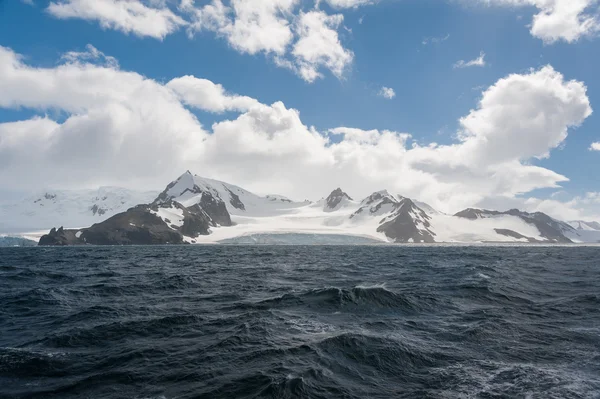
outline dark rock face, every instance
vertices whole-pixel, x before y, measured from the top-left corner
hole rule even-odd
[[[560,243],[573,243],[570,239],[566,237],[564,233],[568,231],[574,230],[573,227],[563,222],[558,221],[545,214],[540,212],[532,213],[524,212],[517,209],[512,209],[506,212],[492,211],[469,208],[455,214],[455,216],[465,218],[472,220],[480,218],[503,215],[509,215],[517,217],[521,219],[526,223],[534,225],[539,231],[541,236],[551,242]],[[497,234],[508,235],[498,232],[500,231],[508,232],[501,229],[496,229]],[[522,236],[517,238],[527,238],[536,242],[533,238]],[[509,236],[515,237],[513,234]]]
[[[57,246],[78,245],[80,240],[76,237],[77,230],[64,230],[62,226],[59,229],[53,228],[51,230],[48,234],[41,237],[38,245],[47,246]]]
[[[377,231],[384,234],[395,242],[400,243],[414,242],[415,243],[435,243],[435,234],[431,229],[430,216],[425,212],[415,205],[413,201],[407,198],[403,198],[395,204],[393,214],[381,221]]]
[[[210,227],[215,224],[210,216],[198,205],[189,209],[176,202],[168,201],[162,204],[139,205],[85,229],[77,230],[52,229],[49,234],[42,237],[38,244],[43,246],[72,245],[144,245],[167,244],[185,244],[184,236],[194,238],[200,235],[208,235]],[[182,211],[184,223],[180,226],[173,225],[170,220],[164,220],[155,214],[161,208],[176,208]]]
[[[226,186],[225,188],[230,195],[230,203],[234,208],[242,210],[245,210],[245,206],[241,200],[240,200],[239,196],[234,193],[229,189]]]
[[[106,212],[106,210],[102,208],[95,204],[91,207],[92,214],[94,215],[98,214],[100,216],[104,215]]]
[[[200,203],[189,209],[194,209],[197,211],[199,207],[207,214],[214,223],[214,225],[227,226],[231,226],[232,224],[230,215],[228,211],[224,202],[218,197],[215,198],[212,194],[204,192],[201,198]]]
[[[180,244],[184,243],[182,234],[169,227],[161,218],[150,212],[150,208],[144,205],[140,205],[130,209],[127,211],[116,215],[83,231],[79,238],[84,244],[103,245],[141,245],[164,244]]]
[[[343,199],[352,200],[352,198],[347,194],[340,189],[342,188],[337,188],[327,197],[325,207],[326,210],[333,210],[341,203]]]

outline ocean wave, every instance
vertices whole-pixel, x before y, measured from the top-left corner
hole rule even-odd
[[[273,298],[254,303],[238,304],[251,308],[280,308],[301,306],[313,309],[321,309],[327,311],[334,309],[342,309],[350,307],[367,310],[384,309],[391,309],[408,312],[417,312],[430,310],[441,304],[436,298],[428,295],[413,293],[400,294],[389,290],[382,286],[356,286],[349,289],[334,287],[310,290],[298,293],[289,293]]]

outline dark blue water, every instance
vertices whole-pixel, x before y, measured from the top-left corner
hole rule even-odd
[[[600,248],[502,247],[186,247],[40,248],[0,248],[0,398],[586,398],[600,398]]]

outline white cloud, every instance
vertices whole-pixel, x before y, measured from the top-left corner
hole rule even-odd
[[[296,26],[296,31],[299,38],[291,52],[295,59],[295,65],[299,74],[304,80],[311,82],[323,75],[318,71],[322,67],[329,69],[336,77],[341,78],[353,59],[354,55],[351,51],[345,49],[340,42],[336,29],[343,23],[343,14],[329,15],[320,11],[311,11],[306,13],[301,13]]]
[[[357,8],[361,6],[372,4],[373,4],[374,0],[325,0],[328,4],[335,8]]]
[[[257,100],[246,96],[233,95],[227,94],[225,90],[220,84],[216,84],[209,80],[197,78],[193,76],[183,76],[183,77],[172,79],[166,86],[175,92],[184,104],[210,112],[221,113],[225,111],[246,111],[259,104]]]
[[[547,43],[552,43],[561,40],[571,43],[576,41],[583,37],[595,35],[600,31],[600,20],[598,17],[598,0],[474,0],[492,5],[509,6],[535,6],[539,11],[533,18],[530,30],[531,34]]]
[[[600,142],[595,142],[591,144],[589,150],[592,151],[600,151]]]
[[[446,34],[445,36],[437,37],[428,37],[423,39],[422,42],[423,45],[433,44],[437,44],[442,43],[446,41],[450,38],[450,34]]]
[[[233,48],[243,53],[255,54],[260,52],[280,54],[284,54],[293,37],[289,20],[293,10],[298,4],[300,0],[254,0],[250,2],[243,0],[231,0],[230,6],[224,5],[221,0],[213,0],[211,4],[196,9],[191,2],[183,5],[182,9],[191,13],[194,19],[190,32],[205,30],[213,31],[225,38]]]
[[[563,75],[554,70],[550,65],[534,71],[527,74],[514,74],[502,79],[485,91],[477,109],[472,111],[460,121],[462,127],[461,138],[476,148],[476,153],[485,153],[485,160],[489,161],[505,159],[515,159],[522,160],[547,157],[550,150],[555,148],[566,139],[568,128],[580,125],[592,113],[585,85],[577,81],[565,81]]]
[[[151,173],[162,179],[178,170],[182,170],[191,157],[197,156],[196,152],[206,134],[196,117],[186,109],[172,91],[158,83],[135,73],[105,66],[78,62],[68,62],[52,68],[36,68],[23,63],[22,58],[9,49],[0,46],[0,108],[26,108],[42,111],[57,109],[67,113],[66,121],[60,123],[45,117],[36,117],[31,120],[0,124],[0,158],[4,161],[0,172],[0,181],[9,186],[17,187],[27,184],[56,184],[69,185],[126,183],[139,178],[141,184],[151,184]]]
[[[299,198],[320,198],[339,186],[357,198],[383,188],[428,202],[444,211],[454,211],[495,198],[504,198],[504,205],[519,199],[519,195],[538,188],[556,187],[567,178],[551,170],[527,164],[529,159],[544,156],[565,140],[568,128],[582,123],[592,112],[582,82],[568,81],[551,67],[508,76],[486,90],[478,106],[462,119],[458,141],[448,145],[410,143],[411,134],[382,130],[364,130],[343,126],[323,133],[303,122],[298,111],[277,102],[267,105],[251,98],[226,92],[219,84],[190,76],[181,77],[164,84],[115,67],[87,63],[80,58],[49,68],[38,68],[28,65],[10,49],[0,47],[0,108],[31,108],[43,115],[47,110],[60,110],[67,119],[59,121],[46,116],[0,124],[0,186],[17,189],[34,189],[42,185],[66,187],[105,184],[157,189],[187,169],[199,174],[232,182],[260,192],[278,193]],[[226,116],[206,130],[186,106],[211,112],[236,111],[237,116]]]
[[[229,5],[224,4],[222,0],[213,0],[210,4],[197,8],[192,1],[185,1],[180,8],[192,16],[193,22],[189,28],[189,33],[208,30],[227,40],[230,46],[238,51],[251,54],[264,53],[272,56],[276,65],[292,70],[307,82],[313,82],[322,76],[321,68],[328,69],[340,79],[353,60],[353,53],[341,44],[337,31],[343,22],[343,14],[329,15],[322,11],[316,10],[305,12],[297,10],[301,0],[258,0],[250,2],[243,0],[231,0]]]
[[[395,89],[390,88],[383,86],[385,87],[382,87],[378,94],[378,95],[387,99],[391,99],[395,98],[396,94],[394,90]]]
[[[485,53],[484,52],[480,52],[480,56],[475,59],[469,61],[461,60],[454,64],[454,69],[458,68],[477,67],[482,67],[486,65],[485,57]]]
[[[119,67],[119,63],[115,58],[111,56],[107,56],[102,52],[97,49],[89,43],[86,47],[86,51],[82,52],[71,51],[66,53],[62,56],[62,59],[70,63],[84,62],[95,61],[97,62],[103,60],[108,67],[117,68]]]
[[[125,33],[132,33],[141,37],[152,37],[158,39],[162,39],[169,34],[177,30],[187,23],[165,6],[153,7],[147,6],[138,0],[58,0],[49,4],[47,11],[52,15],[61,19],[77,18],[92,21],[98,21],[103,28],[119,30]]]

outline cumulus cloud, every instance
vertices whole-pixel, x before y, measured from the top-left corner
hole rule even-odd
[[[75,18],[98,22],[104,29],[112,29],[134,34],[141,37],[150,37],[161,39],[177,30],[186,23],[184,19],[174,13],[168,8],[164,6],[151,7],[138,0],[61,0],[49,3],[47,10],[51,15],[61,19]]]
[[[328,69],[339,78],[343,77],[344,72],[353,59],[354,54],[342,46],[338,36],[337,29],[343,22],[343,14],[329,15],[320,11],[311,11],[306,13],[301,13],[296,26],[298,40],[294,45],[291,53],[294,57],[297,71],[304,80],[311,82],[323,75],[318,71],[322,66]]]
[[[576,41],[583,37],[595,35],[600,31],[600,20],[598,16],[598,0],[473,0],[482,3],[486,3],[490,5],[511,6],[515,7],[526,6],[533,6],[538,9],[538,13],[534,15],[530,30],[531,34],[549,44],[562,40],[566,42],[571,43]]]
[[[114,67],[69,61],[53,68],[37,68],[25,64],[21,57],[8,48],[0,47],[0,108],[29,108],[43,113],[49,110],[60,110],[68,115],[61,124],[46,117],[36,117],[29,120],[0,124],[0,159],[4,160],[0,174],[0,181],[8,186],[18,187],[24,184],[41,184],[80,185],[89,180],[90,184],[109,184],[141,179],[140,184],[151,184],[151,173],[163,178],[177,169],[183,169],[190,158],[197,157],[196,151],[207,134],[195,116],[184,107],[174,92],[160,84],[136,73],[122,71]]]
[[[455,63],[453,67],[456,69],[457,68],[478,67],[482,67],[486,65],[485,57],[485,53],[482,51],[478,57],[474,59],[469,61],[461,60]]]
[[[232,48],[244,53],[255,54],[261,52],[271,56],[277,65],[294,71],[308,83],[322,77],[321,68],[329,69],[336,77],[341,78],[353,59],[353,53],[342,46],[337,31],[343,22],[343,15],[339,14],[329,15],[323,11],[315,10],[307,12],[300,11],[296,14],[301,0],[259,0],[251,2],[240,0],[231,0],[230,5],[226,5],[220,0],[213,0],[210,4],[197,8],[190,2],[182,5],[182,9],[191,14],[194,21],[190,26],[189,32],[193,35],[197,31],[206,30],[216,32],[218,36],[225,38]]]
[[[207,30],[216,32],[219,36],[224,37],[233,48],[244,53],[255,54],[260,52],[280,54],[284,54],[293,37],[289,19],[300,0],[255,0],[251,2],[243,0],[231,0],[229,7],[220,0],[213,0],[210,4],[200,7],[196,7],[190,2],[183,4],[182,9],[191,13],[194,20],[190,32]]]
[[[357,8],[361,6],[372,4],[375,2],[371,0],[325,0],[328,4],[335,8]]]
[[[234,94],[227,94],[224,88],[220,84],[216,84],[209,80],[205,79],[200,79],[193,76],[183,76],[183,77],[172,79],[166,86],[172,90],[180,99],[184,104],[210,112],[221,113],[225,111],[246,111],[260,103],[256,100],[246,96],[242,96]]]
[[[252,98],[229,92],[216,83],[192,76],[184,76],[163,84],[135,73],[80,57],[63,59],[63,63],[52,68],[39,68],[28,64],[11,49],[0,47],[0,108],[26,108],[38,111],[39,117],[0,124],[0,186],[18,189],[34,189],[42,185],[65,187],[106,184],[158,189],[187,169],[204,176],[225,180],[259,192],[278,193],[299,198],[320,198],[338,186],[358,197],[383,189],[422,200],[443,211],[451,212],[495,198],[505,198],[505,204],[534,189],[556,187],[567,178],[551,170],[529,164],[531,158],[544,157],[565,140],[569,128],[581,124],[592,112],[583,82],[567,80],[550,66],[503,78],[485,91],[479,105],[461,119],[457,142],[446,145],[417,145],[408,133],[374,129],[368,130],[342,126],[323,132],[303,121],[299,112],[278,101],[269,105]],[[206,129],[190,111],[189,107],[215,113],[232,112]],[[55,109],[67,117],[55,121],[45,113]]]
[[[328,70],[336,77],[341,78],[353,62],[354,53],[343,46],[337,31],[343,26],[343,14],[329,14],[316,8],[305,13],[302,0],[215,0],[201,5],[193,0],[179,0],[175,8],[170,2],[151,0],[54,0],[46,7],[49,14],[62,19],[76,18],[98,22],[104,29],[113,29],[143,37],[161,39],[183,27],[187,29],[188,34],[191,38],[198,32],[214,32],[216,36],[227,41],[230,47],[241,53],[254,55],[263,53],[277,65],[290,69],[307,82],[313,82],[323,76],[323,71]],[[371,3],[363,0],[327,0],[335,8],[351,8]]]
[[[384,86],[384,87],[381,88],[378,94],[378,95],[387,99],[391,99],[395,98],[396,94],[394,90],[395,89],[389,88]]]
[[[592,151],[600,151],[600,142],[595,142],[591,144],[589,150]]]

